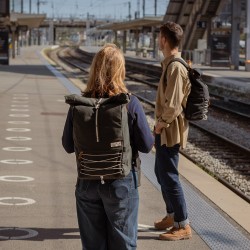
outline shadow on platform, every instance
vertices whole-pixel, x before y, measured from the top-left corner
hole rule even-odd
[[[54,75],[46,66],[42,65],[0,65],[0,72],[5,72],[21,74],[26,74],[42,76],[47,76],[54,77]]]
[[[3,227],[1,228],[0,229],[0,241],[15,240],[39,241],[58,239],[80,239],[79,229],[77,228],[24,228],[13,228]]]

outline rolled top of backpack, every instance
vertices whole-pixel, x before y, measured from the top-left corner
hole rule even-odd
[[[65,98],[65,102],[68,104],[76,106],[78,105],[93,106],[93,102],[94,104],[98,98],[92,98],[81,96],[76,94],[72,94],[70,95],[66,95]],[[101,104],[112,102],[113,102],[121,104],[125,104],[129,102],[130,101],[130,97],[128,93],[120,93],[120,94],[107,98],[102,98]]]

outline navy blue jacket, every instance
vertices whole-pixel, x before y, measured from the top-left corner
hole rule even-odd
[[[130,101],[127,106],[128,112],[128,121],[130,136],[130,142],[132,149],[134,157],[138,152],[148,153],[152,149],[154,142],[154,138],[151,132],[147,122],[146,117],[140,102],[135,96],[131,95]],[[72,110],[71,107],[68,112],[67,118],[65,124],[62,139],[62,144],[66,152],[70,153],[74,152],[73,129]]]

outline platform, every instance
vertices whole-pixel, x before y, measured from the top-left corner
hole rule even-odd
[[[0,230],[0,250],[10,250],[17,249],[24,250],[35,249],[72,250],[81,249],[80,238],[76,218],[74,189],[76,177],[75,157],[64,152],[60,141],[68,107],[64,102],[64,95],[71,93],[79,93],[78,89],[61,73],[59,69],[49,65],[40,52],[42,47],[22,48],[21,55],[14,60],[10,60],[10,66],[0,66],[1,126],[0,148],[1,152],[0,161],[0,215],[1,219]],[[180,162],[180,173],[186,197],[193,235],[191,240],[172,242],[159,241],[157,238],[159,233],[153,229],[153,221],[165,216],[164,204],[153,172],[154,162],[154,153],[146,154],[141,154],[143,174],[140,195],[138,250],[195,249],[250,249],[250,226],[249,221],[250,205],[227,189],[182,156]]]

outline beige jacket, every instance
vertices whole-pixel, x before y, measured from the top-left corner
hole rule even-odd
[[[183,111],[183,107],[185,108],[188,95],[190,91],[191,85],[190,81],[188,77],[186,68],[182,64],[178,62],[174,62],[169,65],[167,72],[166,71],[167,66],[170,61],[174,58],[181,58],[180,54],[176,54],[178,55],[173,55],[164,59],[161,64],[163,69],[162,73],[158,87],[156,101],[155,115],[157,121],[162,123],[164,126],[161,133],[161,145],[165,145],[171,147],[178,143],[183,149],[186,145],[188,134],[189,125],[187,120],[185,119]]]

